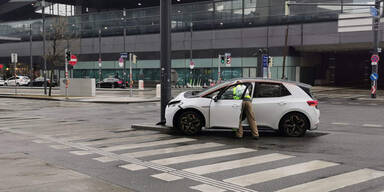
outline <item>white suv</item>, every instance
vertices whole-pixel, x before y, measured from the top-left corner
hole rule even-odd
[[[243,98],[247,90],[251,94],[253,107],[257,123],[260,128],[270,128],[280,131],[288,136],[303,136],[307,130],[317,129],[319,122],[320,111],[317,106],[318,102],[314,100],[310,92],[310,85],[295,82],[266,80],[262,79],[239,79],[237,80],[231,80],[220,84],[201,92],[183,92],[169,102],[166,109],[166,126],[170,127],[174,127],[186,134],[191,135],[198,133],[203,127],[208,128],[238,128],[241,109],[242,100],[235,100],[233,97],[233,88],[240,84],[244,85],[247,87],[243,94]]]
[[[5,86],[24,86],[29,85],[30,81],[31,81],[29,77],[25,76],[18,76],[15,78],[16,77],[12,77],[6,80],[5,82]]]

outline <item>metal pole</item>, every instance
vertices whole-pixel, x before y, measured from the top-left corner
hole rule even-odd
[[[31,80],[30,82],[30,86],[32,86],[33,72],[33,63],[32,48],[32,24],[30,24],[30,46],[29,44],[30,52],[30,76]]]
[[[68,98],[68,88],[69,84],[68,79],[69,81],[68,76],[68,61],[66,57],[65,60],[65,96],[67,100]],[[67,54],[68,50],[69,49],[65,49],[65,55]]]
[[[17,66],[16,68],[17,63],[15,60],[14,65],[14,70],[15,84],[15,95],[17,95],[17,74],[16,70]]]
[[[99,29],[99,37],[98,35],[99,41],[99,72],[98,70],[99,76],[99,83],[98,85],[100,89],[100,82],[102,81],[101,78],[102,78],[101,75],[102,75],[101,64],[102,60],[101,59],[101,29]]]
[[[42,23],[43,31],[43,55],[44,69],[43,73],[44,81],[44,94],[47,95],[47,69],[46,54],[46,50],[45,46],[46,42],[45,21],[45,0],[42,0],[42,15],[43,25]]]
[[[283,67],[282,75],[281,79],[286,79],[285,71],[286,65],[286,58],[288,54],[288,42],[289,25],[287,24],[285,35],[285,44],[284,49],[283,64],[282,69]]]
[[[379,36],[378,38],[379,32],[380,15],[380,11],[381,7],[380,4],[380,0],[375,0],[375,7],[379,13],[378,16],[374,16],[373,19],[373,54],[378,55],[379,55]],[[371,98],[376,98],[377,84],[377,80],[372,80],[371,83]],[[378,63],[374,65],[372,65],[372,74],[376,73],[377,75],[378,73]]]
[[[221,81],[221,56],[219,53],[218,60],[218,80],[217,84],[219,84]]]
[[[132,86],[133,86],[132,79],[132,60],[133,54],[131,53],[129,53],[129,57],[130,69],[130,75],[129,73],[130,81],[130,97],[134,96],[133,95],[133,93]]]
[[[125,7],[123,11],[124,21],[124,30],[123,39],[124,53],[126,53],[126,31],[127,33],[126,28],[126,12]],[[124,57],[124,62],[123,75],[123,88],[126,88],[126,63],[125,59],[126,60]],[[132,98],[132,93],[131,96]]]
[[[160,23],[161,47],[160,55],[161,69],[161,120],[160,124],[164,124],[166,122],[165,115],[165,110],[168,103],[171,97],[171,40],[171,16],[172,0],[161,0],[160,3],[161,22]]]
[[[193,22],[191,22],[190,25],[190,66],[192,66],[191,65],[193,61],[193,50],[192,52],[193,46]],[[190,85],[192,86],[192,82],[193,74],[192,76],[193,72],[193,69],[190,67]],[[191,18],[192,20],[192,17]]]

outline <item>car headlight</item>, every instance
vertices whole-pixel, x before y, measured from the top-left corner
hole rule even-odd
[[[168,106],[175,105],[179,103],[181,103],[181,101],[180,100],[176,100],[174,101],[170,101],[168,104]]]

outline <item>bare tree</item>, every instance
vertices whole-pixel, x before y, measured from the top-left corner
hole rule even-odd
[[[78,42],[77,37],[70,29],[67,18],[63,17],[56,17],[53,18],[48,30],[47,35],[48,42],[46,58],[48,65],[49,70],[51,71],[50,75],[49,92],[49,96],[51,96],[54,70],[63,67],[65,64],[65,49],[70,46],[75,47],[80,46],[76,43]]]

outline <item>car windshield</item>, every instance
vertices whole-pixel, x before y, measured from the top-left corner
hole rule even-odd
[[[212,87],[208,88],[207,89],[203,91],[198,93],[197,96],[200,96],[205,95],[213,91],[214,90],[218,89],[219,88],[226,86],[232,82],[230,81],[226,81],[224,82],[223,82]]]

